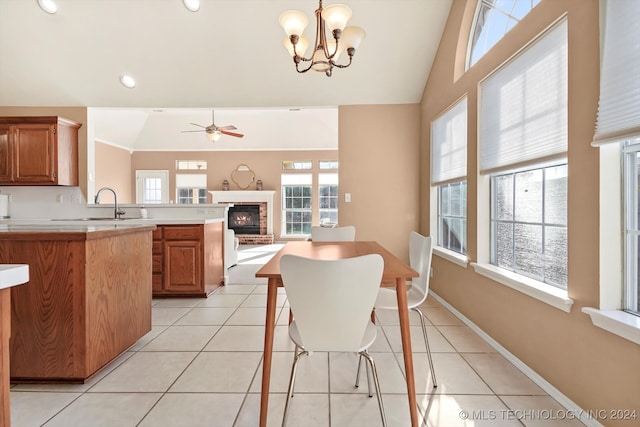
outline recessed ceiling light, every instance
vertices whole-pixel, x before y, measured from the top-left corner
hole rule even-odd
[[[200,0],[183,0],[185,7],[189,10],[193,12],[197,12],[199,10],[200,6]]]
[[[120,78],[121,83],[126,87],[129,88],[134,88],[136,85],[134,78],[129,75],[122,75]]]
[[[52,14],[56,13],[57,9],[57,6],[53,0],[38,0],[38,3],[42,10],[43,10],[48,13]]]

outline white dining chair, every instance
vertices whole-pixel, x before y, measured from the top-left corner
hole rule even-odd
[[[289,336],[295,345],[294,356],[283,417],[282,426],[286,426],[289,412],[290,400],[293,395],[297,365],[302,356],[307,356],[316,351],[325,352],[354,352],[365,358],[373,374],[374,383],[383,426],[387,425],[375,363],[367,351],[376,338],[376,327],[370,320],[370,315],[375,303],[382,276],[384,265],[383,258],[377,254],[372,254],[351,258],[333,260],[320,260],[285,254],[280,261],[282,280],[290,306],[295,315],[295,319],[289,326]]]
[[[346,241],[354,241],[356,231],[355,226],[346,226],[330,228],[319,226],[311,226],[311,240],[315,242],[323,242]]]
[[[409,244],[410,248],[410,266],[419,273],[419,277],[412,279],[411,287],[407,290],[407,295],[408,309],[418,313],[421,323],[427,354],[430,369],[433,380],[433,387],[437,388],[437,382],[429,345],[424,316],[419,307],[427,298],[429,290],[430,269],[432,256],[432,241],[431,237],[426,237],[412,231],[410,234]],[[375,310],[385,309],[394,310],[398,309],[396,288],[380,288],[378,294],[375,304]],[[358,365],[358,372],[356,383],[358,385],[361,358]]]

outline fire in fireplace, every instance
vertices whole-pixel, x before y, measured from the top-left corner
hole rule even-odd
[[[228,213],[228,228],[234,230],[236,234],[260,234],[260,205],[235,205],[230,207]]]

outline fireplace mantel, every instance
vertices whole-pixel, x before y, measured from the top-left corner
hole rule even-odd
[[[270,190],[254,191],[247,190],[243,191],[209,191],[212,197],[212,203],[235,203],[258,202],[264,202],[267,206],[267,234],[273,234],[273,199],[275,191]]]

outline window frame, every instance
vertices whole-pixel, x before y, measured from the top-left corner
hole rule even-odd
[[[640,212],[640,192],[638,186],[640,182],[640,139],[635,141],[626,140],[622,147],[622,164],[623,193],[622,208],[624,213],[623,264],[622,300],[621,305],[622,310],[640,317],[640,281],[638,277],[640,246],[638,240],[640,236],[640,222],[638,216]]]
[[[564,269],[567,273],[564,285],[547,281],[547,268],[544,258],[547,228],[564,228],[568,233],[568,221],[565,217],[565,224],[547,222],[546,217],[547,200],[546,185],[546,170],[562,166],[568,167],[567,159],[551,163],[543,163],[499,172],[490,175],[490,203],[491,207],[490,222],[490,264],[494,266],[528,278],[550,286],[556,287],[566,292],[568,284],[568,254],[565,260]],[[542,278],[536,278],[517,268],[516,234],[515,227],[517,225],[535,225],[541,227],[541,258]],[[522,173],[541,171],[541,200],[542,208],[539,221],[517,219],[516,193],[517,176]],[[511,175],[512,184],[511,193],[513,214],[511,220],[497,219],[495,213],[497,200],[495,180],[499,177],[507,176]],[[498,250],[497,229],[498,224],[509,224],[513,225],[512,268],[502,265],[498,265],[497,254]],[[569,194],[567,188],[564,194]]]
[[[338,223],[339,201],[339,192],[338,173],[318,173],[318,208],[319,222],[323,224],[323,213],[328,213],[330,217],[328,220],[329,223]],[[335,208],[323,208],[323,199],[335,200]],[[335,183],[323,183],[323,175],[335,177]],[[321,195],[324,187],[329,187],[330,194],[326,196]],[[330,218],[332,213],[335,218],[335,219]],[[335,191],[330,190],[335,186]]]
[[[313,174],[309,173],[282,173],[281,178],[281,237],[286,238],[306,238],[310,235],[310,231],[313,219]],[[309,188],[309,207],[293,208],[287,208],[286,187],[300,187],[303,194],[305,188]],[[290,233],[287,231],[289,223],[287,220],[287,213],[299,213],[303,216],[308,215],[309,221],[300,221],[302,229],[300,233]],[[302,182],[304,178],[305,183],[297,184],[284,183],[285,177],[289,177],[293,178],[295,176]],[[308,232],[304,232],[305,228],[305,224],[308,224]],[[302,195],[301,199],[308,198]]]

